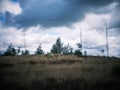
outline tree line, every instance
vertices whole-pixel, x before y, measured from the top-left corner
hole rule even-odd
[[[51,50],[50,50],[49,54],[58,54],[69,55],[73,54],[78,56],[82,56],[82,52],[80,48],[83,46],[79,47],[78,45],[78,50],[77,48],[74,52],[73,49],[69,44],[65,45],[63,44],[60,37],[58,37],[56,41],[52,46]],[[16,50],[15,48],[11,43],[6,50],[6,51],[2,54],[6,56],[10,56],[14,55],[12,56],[19,55],[30,55],[30,54],[29,50],[21,50],[21,49],[19,46]],[[45,53],[42,48],[41,45],[41,43],[37,48],[34,53],[36,55],[42,55],[43,54],[44,56]]]

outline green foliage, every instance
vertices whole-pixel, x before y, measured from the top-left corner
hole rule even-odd
[[[7,56],[16,55],[17,51],[16,50],[13,46],[14,45],[10,44],[7,49],[4,53],[3,55],[9,55]]]
[[[77,43],[77,45],[78,49],[76,51],[75,49],[74,55],[78,56],[82,56],[82,44],[81,43]]]
[[[22,51],[22,55],[29,55],[29,53],[30,55],[29,50],[24,50],[26,51]]]
[[[51,53],[56,54],[61,54],[63,49],[63,45],[61,41],[60,36],[56,41],[56,43],[52,46]]]
[[[40,44],[35,52],[36,55],[40,54],[44,54],[44,53],[41,47],[41,44]]]
[[[68,55],[69,54],[73,54],[73,49],[68,43],[68,45],[63,47],[63,54]]]
[[[77,56],[82,56],[82,52],[79,50],[75,50],[74,54]]]
[[[16,55],[19,55],[21,52],[21,50],[19,46],[18,49],[16,51]]]

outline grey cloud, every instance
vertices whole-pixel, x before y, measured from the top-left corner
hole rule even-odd
[[[117,5],[113,13],[112,12],[112,16],[109,23],[111,29],[112,28],[120,28],[120,16],[119,18],[120,12],[120,5]]]
[[[22,9],[22,13],[19,15],[15,16],[15,25],[18,25],[20,27],[27,27],[37,25],[39,24],[45,27],[57,26],[70,25],[75,22],[77,22],[79,20],[83,20],[86,14],[90,12],[99,13],[105,13],[105,11],[99,9],[110,4],[115,0],[50,0],[29,0],[29,2],[26,0],[20,0],[19,2]]]

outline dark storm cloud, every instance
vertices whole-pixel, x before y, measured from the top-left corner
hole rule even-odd
[[[110,24],[110,28],[120,28],[120,16],[119,18],[120,12],[120,3],[118,3],[116,7],[115,8],[115,9],[112,14],[111,17],[111,19],[109,23]]]
[[[102,8],[107,6],[114,2],[115,0],[29,0],[19,0],[20,5],[22,9],[22,13],[16,16],[12,16],[15,18],[12,18],[14,22],[14,24],[12,21],[12,25],[19,27],[27,27],[34,26],[39,24],[45,27],[63,26],[70,25],[75,22],[82,20],[83,20],[86,14],[91,12],[96,13],[105,13],[108,11],[103,9]],[[117,1],[119,1],[120,0],[116,0]]]
[[[101,0],[97,1],[99,0],[50,0],[52,1],[46,0],[30,0],[29,2],[26,0],[19,0],[20,5],[22,9],[22,13],[21,14],[13,17],[11,13],[11,17],[8,17],[7,13],[6,16],[6,25],[11,25],[19,27],[27,27],[37,25],[39,24],[45,27],[55,26],[70,25],[75,22],[79,20],[83,20],[85,15],[90,12],[99,13],[106,13],[107,11],[108,10],[102,8],[105,7],[113,2],[114,0],[104,0],[106,1]],[[116,23],[112,23],[111,27],[112,26],[115,26],[113,27],[119,26],[119,19],[115,19],[111,21]],[[119,1],[120,0],[115,0],[117,1]],[[10,0],[13,1],[15,0]],[[12,20],[13,18],[14,20]],[[11,23],[10,21],[11,19]],[[12,22],[14,21],[14,23]],[[114,15],[113,16],[114,18]],[[8,21],[10,22],[7,22]]]

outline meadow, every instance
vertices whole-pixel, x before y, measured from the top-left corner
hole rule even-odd
[[[86,57],[79,57],[72,55],[34,55],[28,56],[30,55],[26,56],[1,56],[0,59],[0,90],[107,90],[105,89],[112,90],[120,90],[120,58],[111,57],[94,57],[90,56]]]

